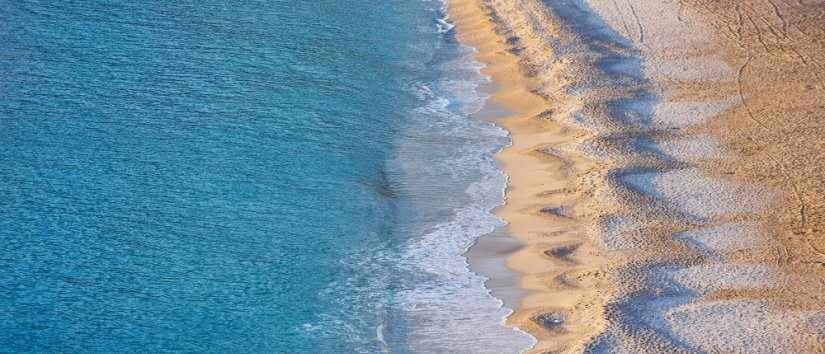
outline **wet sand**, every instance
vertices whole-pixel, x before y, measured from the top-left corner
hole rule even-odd
[[[825,214],[825,174],[825,86],[821,54],[825,52],[825,2],[722,1],[711,4],[702,1],[654,2],[639,0],[521,0],[457,0],[449,2],[460,40],[479,49],[477,59],[489,65],[485,70],[500,87],[493,98],[514,114],[499,122],[512,133],[513,145],[498,157],[510,180],[506,205],[497,212],[510,223],[508,231],[525,245],[508,257],[507,265],[522,275],[520,284],[527,292],[509,321],[539,339],[532,352],[825,352]]]

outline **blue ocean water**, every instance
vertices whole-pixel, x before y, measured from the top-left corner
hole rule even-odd
[[[470,271],[462,254],[478,237],[503,224],[489,211],[502,202],[505,180],[491,156],[508,143],[507,134],[495,125],[469,117],[483,106],[485,80],[467,48],[456,43],[440,1],[180,1],[0,1],[0,290],[0,352],[212,352],[242,353],[513,352],[531,345],[530,337],[500,324],[508,312],[483,286],[484,278]]]

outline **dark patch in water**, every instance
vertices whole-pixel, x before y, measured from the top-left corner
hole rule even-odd
[[[398,188],[393,185],[387,175],[386,171],[380,170],[375,181],[368,182],[363,184],[368,186],[372,189],[378,194],[385,198],[392,199],[398,198],[399,194],[398,192]]]

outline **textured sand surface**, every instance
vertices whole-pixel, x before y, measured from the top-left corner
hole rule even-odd
[[[486,71],[501,87],[495,98],[515,114],[501,123],[512,133],[513,145],[498,157],[510,177],[507,205],[498,212],[509,222],[512,234],[528,245],[511,256],[507,265],[523,274],[522,287],[530,291],[510,321],[533,334],[539,341],[533,352],[652,352],[772,353],[825,352],[825,127],[825,1],[579,0],[454,0],[449,4],[461,40],[480,49],[478,59],[488,64]]]

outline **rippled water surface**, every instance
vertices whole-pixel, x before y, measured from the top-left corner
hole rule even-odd
[[[525,336],[499,324],[507,313],[483,286],[483,278],[469,271],[461,254],[481,235],[502,224],[488,211],[500,203],[505,181],[491,155],[508,143],[505,131],[470,117],[486,98],[479,86],[486,84],[468,50],[456,43],[439,1],[252,1],[248,2],[0,1],[0,255],[0,346],[2,351],[59,352],[286,352],[290,353],[512,351],[530,344]]]

